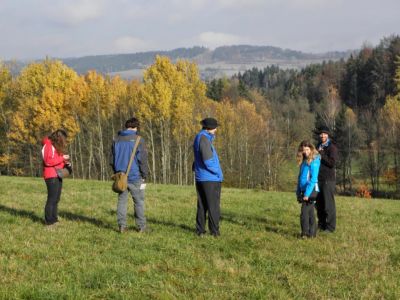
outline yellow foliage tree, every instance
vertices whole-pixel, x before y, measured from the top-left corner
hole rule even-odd
[[[64,128],[68,134],[71,141],[79,130],[78,123],[73,113],[71,115],[71,108],[75,107],[79,101],[82,95],[78,93],[81,82],[81,78],[70,68],[58,61],[46,60],[43,62],[30,64],[23,70],[16,81],[13,92],[15,111],[10,121],[11,125],[8,134],[8,138],[15,144],[19,145],[15,148],[23,153],[27,152],[29,157],[31,175],[37,174],[38,167],[34,169],[34,164],[38,162],[40,142],[43,136],[53,131],[58,128]]]
[[[153,166],[153,179],[156,174],[156,150],[154,147],[154,133],[159,131],[161,149],[160,158],[162,183],[170,182],[171,176],[170,167],[172,138],[177,146],[177,152],[176,156],[178,160],[177,173],[177,183],[181,184],[188,181],[188,159],[189,145],[188,140],[193,135],[195,128],[193,121],[195,101],[200,101],[205,98],[206,87],[200,79],[198,70],[195,64],[184,61],[178,61],[175,65],[166,57],[157,56],[154,64],[147,69],[144,74],[144,84],[141,93],[142,100],[148,108],[141,107],[146,118],[145,122],[150,134],[151,142],[150,141]]]
[[[43,136],[53,131],[58,128],[63,128],[67,130],[71,140],[79,130],[77,121],[71,111],[71,107],[75,107],[77,98],[76,91],[81,79],[74,71],[58,61],[53,61],[47,60],[41,63],[35,63],[30,65],[23,70],[17,80],[16,85],[15,97],[17,106],[14,116],[11,120],[12,126],[9,134],[9,138],[18,143],[26,143],[30,145],[37,145]]]

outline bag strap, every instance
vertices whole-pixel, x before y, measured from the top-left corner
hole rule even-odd
[[[141,140],[141,136],[137,135],[137,138],[131,155],[129,163],[127,169],[126,174],[128,174],[130,170],[131,166],[133,162],[134,157],[140,141]]]

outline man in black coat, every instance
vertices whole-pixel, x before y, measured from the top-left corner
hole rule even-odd
[[[334,194],[336,185],[336,177],[335,166],[338,159],[338,152],[336,147],[329,138],[330,132],[328,127],[322,125],[318,131],[320,142],[317,147],[317,149],[321,156],[321,163],[319,172],[318,181],[320,191],[317,197],[316,205],[318,220],[318,228],[323,231],[330,232],[334,232],[336,228],[336,211]]]

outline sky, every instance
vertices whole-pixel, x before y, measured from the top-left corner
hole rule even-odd
[[[330,51],[341,51],[360,48],[365,43],[376,45],[384,37],[400,33],[400,0],[209,0],[0,0],[0,60],[17,59],[39,59],[47,56],[60,58],[107,54],[131,53],[155,50],[169,50],[181,47],[203,46],[213,49],[219,46],[244,44],[274,46],[314,53]]]

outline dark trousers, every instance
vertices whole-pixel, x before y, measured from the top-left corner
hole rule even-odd
[[[62,179],[60,178],[48,178],[50,179],[45,179],[46,184],[48,193],[47,200],[45,207],[45,222],[48,226],[49,225],[56,223],[58,220],[58,202],[59,204],[62,188]]]
[[[319,186],[320,192],[318,193],[316,205],[317,209],[318,221],[318,227],[323,230],[328,230],[332,232],[336,230],[336,209],[334,196],[336,183],[335,181],[323,181],[319,182]]]
[[[197,204],[196,230],[198,234],[202,234],[206,232],[205,228],[206,216],[208,212],[208,227],[211,234],[215,235],[219,235],[220,208],[221,182],[196,182],[196,187],[198,199]]]
[[[316,226],[315,211],[314,213],[315,207],[314,203],[312,200],[314,199],[309,199],[309,201],[302,201],[301,212],[300,217],[301,231],[301,235],[304,236],[311,237],[315,237],[316,235]]]

